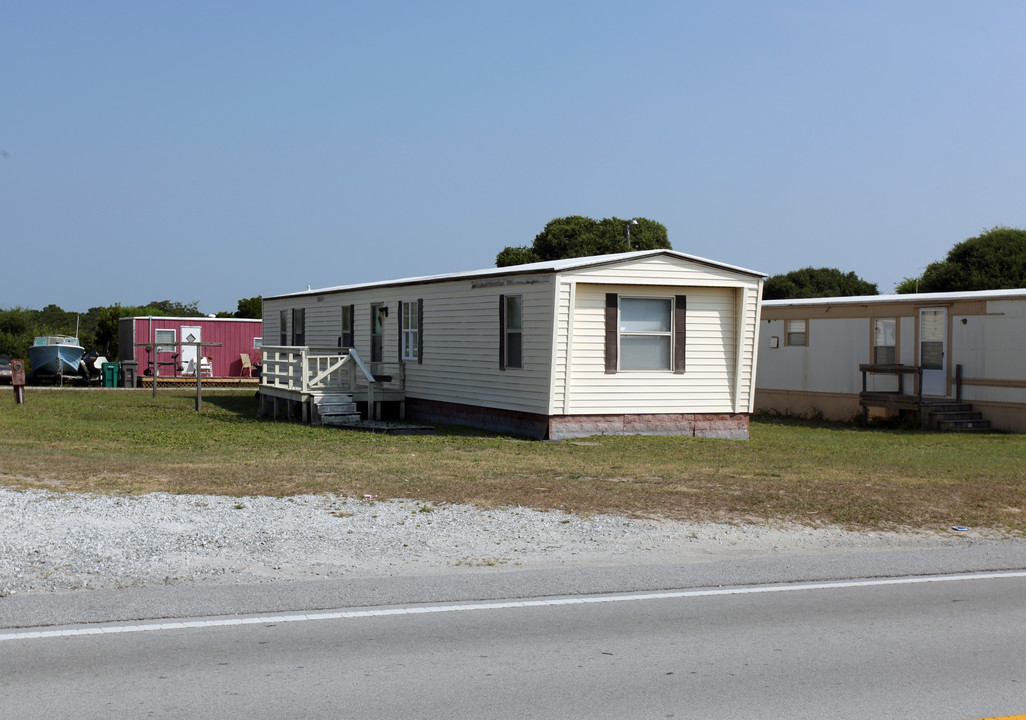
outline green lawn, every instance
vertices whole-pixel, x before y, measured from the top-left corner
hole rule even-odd
[[[433,502],[461,502],[492,506],[510,505],[698,520],[783,520],[866,528],[945,529],[957,524],[1022,534],[1026,527],[1026,436],[1005,434],[947,434],[902,430],[858,429],[843,425],[755,419],[748,442],[671,437],[598,437],[580,441],[538,442],[445,426],[434,436],[390,436],[255,419],[256,403],[252,392],[206,390],[203,413],[194,412],[194,393],[168,390],[154,398],[147,392],[27,389],[27,404],[17,406],[6,387],[0,402],[0,485],[123,494],[151,492],[284,495],[310,493],[406,497]]]

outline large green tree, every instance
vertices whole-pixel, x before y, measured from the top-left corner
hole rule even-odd
[[[17,307],[0,310],[0,354],[7,355],[18,358],[26,358],[35,337],[50,335],[77,335],[84,347],[89,348],[95,343],[96,320],[92,313],[79,313],[66,311],[53,303],[40,310]]]
[[[238,308],[234,315],[235,318],[262,319],[262,296],[259,295],[251,298],[245,298],[238,300],[237,307]]]
[[[85,313],[66,311],[53,303],[40,310],[17,307],[6,309],[0,308],[0,354],[25,359],[35,337],[58,334],[71,335],[77,334],[82,346],[88,350],[95,349],[112,360],[119,359],[118,334],[118,322],[122,317],[141,316],[171,316],[189,317],[202,316],[195,303],[185,304],[169,300],[148,302],[145,306],[123,306],[119,304],[91,308]]]
[[[816,268],[809,267],[769,277],[763,286],[763,299],[769,300],[870,295],[879,295],[877,285],[861,279],[853,272],[844,273],[837,268]]]
[[[979,235],[956,244],[948,253],[944,260],[929,264],[920,278],[907,278],[897,286],[897,293],[928,292],[946,292],[1026,288],[1026,230],[1006,227],[996,227]]]
[[[160,314],[173,317],[199,317],[204,315],[199,311],[197,302],[188,303],[184,303],[168,300],[161,300],[159,301],[151,301],[144,307],[156,310],[160,312],[142,313],[146,315],[156,315]]]
[[[671,249],[666,227],[660,223],[644,218],[627,220],[614,217],[597,221],[583,216],[569,216],[552,219],[535,238],[532,246],[513,246],[504,248],[496,257],[496,266],[503,267],[533,262],[625,252],[629,250]],[[628,227],[630,242],[628,246]]]

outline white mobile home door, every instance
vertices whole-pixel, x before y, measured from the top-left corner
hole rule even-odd
[[[184,345],[181,348],[180,363],[187,371],[191,367],[195,371],[199,348],[198,346],[192,346]],[[181,326],[181,342],[202,342],[202,336],[201,327],[197,326]]]
[[[922,393],[927,396],[943,396],[947,394],[947,314],[945,308],[920,309],[920,363],[922,367]]]

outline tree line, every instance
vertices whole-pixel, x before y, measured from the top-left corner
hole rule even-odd
[[[112,361],[120,360],[120,349],[118,343],[118,326],[120,318],[141,316],[204,317],[198,309],[198,303],[182,303],[169,300],[159,300],[136,306],[115,305],[94,307],[84,312],[67,311],[52,303],[41,310],[18,307],[6,309],[0,307],[0,354],[18,358],[26,358],[35,337],[54,335],[69,335],[78,337],[81,345],[88,350],[95,350]],[[260,318],[262,314],[262,296],[238,300],[238,309],[234,312],[219,312],[215,317]]]
[[[999,226],[956,244],[944,259],[928,264],[921,276],[905,278],[895,289],[897,294],[1026,288],[1026,230]],[[535,262],[625,252],[629,250],[672,249],[665,225],[645,218],[627,220],[615,217],[596,220],[581,216],[568,216],[550,220],[530,245],[505,247],[496,257],[496,267],[504,267]],[[879,295],[878,286],[850,272],[828,267],[806,267],[769,277],[764,284],[763,299],[787,299],[873,295]]]
[[[35,337],[60,334],[78,336],[84,348],[97,351],[112,360],[119,360],[118,322],[122,317],[147,316],[201,317],[196,304],[161,300],[138,306],[115,305],[91,308],[84,313],[67,311],[52,303],[41,310],[21,308],[0,309],[0,355],[25,358]],[[1026,230],[999,226],[956,244],[944,259],[928,264],[921,276],[905,278],[896,289],[896,293],[939,292],[1026,288]],[[597,220],[581,216],[568,216],[550,220],[530,245],[506,247],[497,255],[496,266],[505,267],[533,262],[652,249],[672,249],[665,225],[645,218],[625,219],[614,217]],[[785,299],[871,295],[879,294],[877,285],[840,269],[808,267],[769,277],[764,284],[763,299]],[[262,296],[239,299],[236,312],[220,312],[215,317],[258,318],[262,317]]]
[[[1026,288],[1026,230],[1000,226],[958,243],[949,251],[944,259],[928,264],[922,275],[904,278],[895,289],[895,294],[952,292]],[[764,284],[763,298],[768,300],[869,295],[879,295],[877,285],[860,278],[853,272],[844,273],[837,268],[816,268],[809,267],[770,277]]]

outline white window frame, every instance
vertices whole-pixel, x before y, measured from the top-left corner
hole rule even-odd
[[[618,348],[618,371],[643,372],[672,372],[674,368],[674,296],[619,296]],[[623,317],[624,303],[630,303],[634,301],[642,301],[649,302],[656,301],[665,302],[668,321],[666,330],[627,330],[623,323]],[[664,338],[667,345],[667,352],[665,358],[665,366],[659,367],[624,367],[624,339],[637,338]]]
[[[177,352],[177,331],[172,328],[158,328],[154,330],[154,342],[158,344],[155,349],[155,353],[172,353]]]
[[[878,364],[895,364],[898,362],[897,349],[897,318],[875,318],[873,322],[874,333],[873,338],[873,363]],[[890,348],[890,359],[880,360],[878,351]],[[887,326],[888,322],[890,326],[889,338],[887,337],[888,333]],[[890,339],[890,344],[885,341]]]
[[[524,368],[523,357],[523,295],[503,295],[503,369],[520,369]],[[510,340],[515,337],[517,339],[518,357],[513,357],[511,353],[512,344]],[[511,321],[514,307],[516,309],[515,316],[516,328]]]
[[[801,347],[808,346],[808,319],[793,319],[791,320],[785,320],[785,346],[790,346]],[[801,330],[794,329],[800,324]],[[800,336],[800,342],[796,336]]]
[[[418,361],[419,341],[418,302],[402,302],[402,316],[401,320],[402,326],[402,360],[407,361]]]

